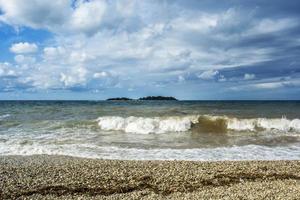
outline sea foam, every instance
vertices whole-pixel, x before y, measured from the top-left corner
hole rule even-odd
[[[99,117],[97,120],[99,125],[102,130],[113,131],[123,131],[129,133],[136,133],[143,134],[156,133],[179,132],[185,132],[190,130],[194,131],[213,132],[240,131],[250,131],[257,132],[261,131],[270,130],[282,132],[300,132],[300,119],[272,118],[259,118],[245,119],[223,116],[199,115],[180,116],[160,117],[154,117],[150,118],[146,117],[127,117],[111,116]]]
[[[183,160],[206,161],[237,160],[300,160],[300,149],[299,145],[283,147],[272,147],[253,145],[226,147],[210,148],[194,149],[146,149],[128,148],[112,147],[98,146],[86,144],[76,144],[54,145],[34,144],[36,145],[21,145],[13,144],[4,146],[0,144],[0,155],[36,155],[40,154],[55,155],[63,155],[88,158],[132,160]]]
[[[99,125],[101,129],[106,130],[121,130],[128,133],[139,133],[143,134],[154,133],[179,132],[183,132],[191,129],[192,122],[197,123],[197,116],[179,117],[168,117],[164,118],[158,117],[150,118],[136,117],[130,116],[132,117],[117,117],[111,116],[113,117],[101,117],[97,119]]]
[[[0,121],[6,119],[6,118],[10,117],[10,114],[3,114],[5,115],[0,115]]]

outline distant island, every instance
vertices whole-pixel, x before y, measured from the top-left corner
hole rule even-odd
[[[139,100],[143,101],[146,100],[166,100],[171,101],[169,100],[175,101],[179,101],[176,98],[172,97],[156,96],[146,96],[148,97],[144,97],[137,99],[133,99],[125,97],[121,97],[111,98],[107,99],[107,101],[124,101]]]
[[[127,101],[134,100],[129,98],[123,97],[118,97],[116,98],[110,98],[106,100],[109,101]]]
[[[139,98],[139,100],[173,100],[177,101],[177,99],[173,97],[169,97],[159,96],[149,96],[145,97]]]

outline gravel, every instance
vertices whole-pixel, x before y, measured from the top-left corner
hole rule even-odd
[[[0,199],[300,199],[300,161],[233,161],[211,162],[171,161],[136,161],[114,160],[87,159],[62,156],[56,156],[41,155],[37,156],[4,156],[0,157]]]

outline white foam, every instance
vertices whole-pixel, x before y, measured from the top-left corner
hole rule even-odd
[[[284,118],[278,118],[272,119],[262,118],[250,119],[246,119],[228,118],[227,127],[228,129],[240,131],[247,130],[251,131],[255,131],[259,129],[268,130],[274,130],[287,132],[290,131],[300,131],[300,121],[299,119],[295,119],[291,120]]]
[[[300,160],[300,146],[298,145],[281,147],[270,147],[254,145],[212,148],[192,149],[146,149],[128,148],[110,147],[98,146],[87,144],[75,144],[53,145],[34,144],[32,145],[19,145],[13,144],[4,146],[0,144],[0,155],[36,155],[40,154],[55,155],[63,155],[79,157],[104,159],[137,160],[182,160],[205,161],[237,160]]]
[[[143,134],[154,133],[179,132],[187,131],[191,128],[192,122],[196,122],[197,118],[196,116],[180,117],[156,117],[152,118],[134,117],[133,116],[125,118],[112,116],[113,117],[101,117],[97,119],[99,125],[101,129],[106,130],[121,130],[128,133],[139,133]]]
[[[291,131],[298,132],[300,131],[300,119],[273,118],[258,118],[246,119],[232,118],[224,116],[196,115],[190,115],[181,117],[177,116],[171,117],[155,117],[151,118],[139,117],[127,117],[111,116],[101,117],[97,119],[99,125],[102,130],[108,130],[112,131],[119,130],[129,133],[139,133],[143,134],[154,133],[179,132],[184,132],[190,130],[192,126],[192,124],[199,123],[199,117],[204,118],[213,122],[219,119],[225,120],[226,129],[230,130],[239,131],[253,131],[270,130],[274,130],[282,132],[287,132]],[[204,124],[199,124],[200,126]]]
[[[10,114],[3,114],[5,115],[0,115],[0,120],[6,119],[6,118],[10,117]]]

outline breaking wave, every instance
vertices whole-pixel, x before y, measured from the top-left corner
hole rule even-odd
[[[5,115],[0,115],[0,121],[10,117],[10,114],[3,114]]]
[[[300,119],[274,118],[259,118],[245,119],[223,116],[199,115],[191,115],[189,116],[158,117],[147,118],[149,117],[127,117],[111,116],[99,117],[97,120],[98,124],[102,130],[113,131],[123,131],[129,133],[136,133],[143,134],[156,133],[179,132],[193,131],[198,132],[208,132],[225,133],[228,131],[245,131],[258,132],[271,130],[281,132],[300,132]]]

